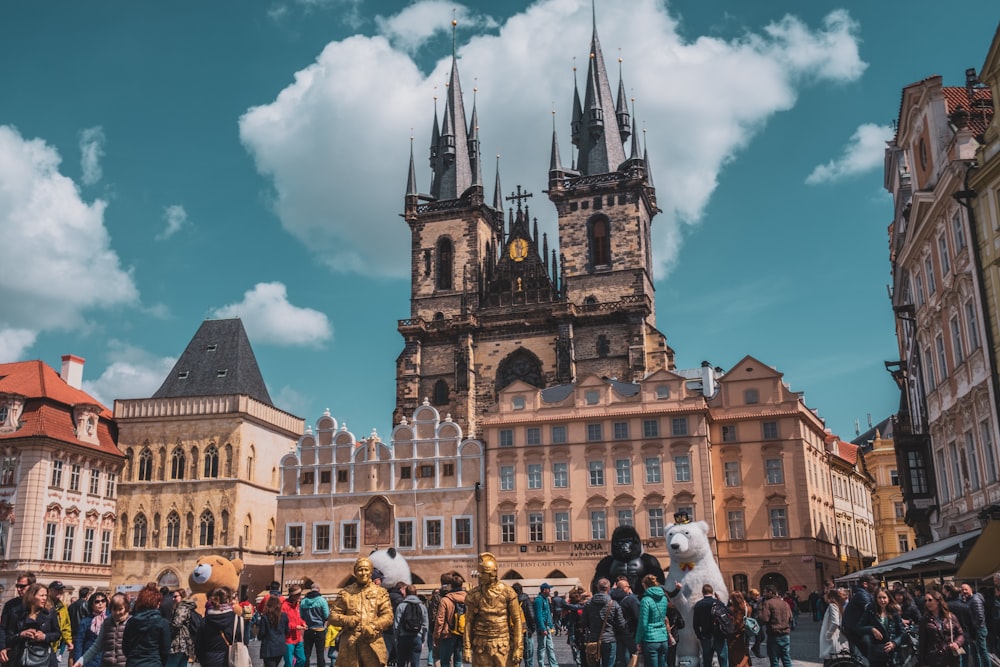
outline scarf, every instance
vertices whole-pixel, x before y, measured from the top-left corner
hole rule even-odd
[[[103,624],[107,617],[107,614],[100,614],[92,617],[90,628],[91,632],[95,634],[95,635],[99,635]]]

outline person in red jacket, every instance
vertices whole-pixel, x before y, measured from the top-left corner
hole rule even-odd
[[[286,648],[285,667],[304,667],[306,663],[303,642],[304,636],[303,632],[307,627],[300,614],[299,605],[302,593],[301,586],[292,584],[289,588],[287,597],[283,603],[282,610],[287,616],[289,621],[286,639]]]

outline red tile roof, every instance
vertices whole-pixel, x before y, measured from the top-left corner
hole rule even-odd
[[[989,87],[971,88],[972,98],[970,102],[968,89],[964,87],[952,87],[944,86],[942,90],[949,116],[960,106],[970,113],[969,127],[975,137],[985,133],[993,117],[992,92]]]
[[[116,444],[117,430],[112,420],[113,413],[88,393],[70,386],[50,366],[39,360],[30,361],[0,364],[0,394],[14,394],[24,397],[25,403],[20,419],[22,427],[11,433],[0,434],[0,440],[8,441],[29,437],[46,437],[114,455],[122,456]],[[73,408],[78,405],[97,405],[100,409],[100,417],[97,428],[98,445],[82,441],[76,437]]]

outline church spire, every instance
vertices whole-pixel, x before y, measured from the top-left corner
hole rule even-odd
[[[637,121],[635,116],[635,112],[634,108],[635,102],[633,97],[632,104],[633,104],[632,117],[632,122],[631,135],[633,138],[631,144],[631,151],[630,160],[638,160],[643,159],[639,149],[639,145],[638,136],[636,130],[636,125]]]
[[[583,114],[576,74],[577,69],[575,63],[575,57],[574,59],[573,73],[574,79],[574,96],[571,123],[571,136],[572,144],[576,146],[580,146],[580,133],[582,125]]]
[[[473,106],[469,130],[468,151],[470,163],[472,179],[472,185],[483,185],[480,155],[479,129],[476,99],[478,88],[474,86],[473,95]]]
[[[558,171],[562,171],[561,159],[559,151],[555,119],[555,112],[553,109],[552,114],[553,123],[551,153],[550,158],[550,172]]]
[[[414,160],[413,143],[414,140],[411,134],[410,143],[410,148],[409,169],[406,190],[406,195],[409,196],[418,194],[417,190],[415,170]]]
[[[619,83],[616,108],[616,115],[622,143],[624,144],[632,133],[630,130],[629,113],[626,93],[623,80],[622,71],[622,59],[620,56],[618,60],[619,66]]]
[[[503,210],[503,199],[500,174],[500,154],[496,154],[496,169],[495,184],[492,209],[502,212]]]
[[[431,194],[438,199],[457,199],[472,185],[473,175],[469,152],[469,142],[464,105],[458,69],[455,31],[458,21],[453,18],[453,48],[452,61],[444,112],[436,156],[433,160],[434,176],[434,186]]]
[[[585,114],[579,133],[579,159],[576,167],[582,176],[609,173],[616,170],[625,160],[624,145],[616,122],[608,127],[617,117],[605,64],[596,27],[596,8],[595,11],[594,26],[590,48],[590,54],[584,102],[581,113]]]

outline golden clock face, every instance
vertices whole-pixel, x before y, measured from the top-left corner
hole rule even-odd
[[[528,241],[520,237],[520,239],[514,239],[509,245],[509,254],[511,259],[516,262],[522,261],[527,257],[528,247]]]

